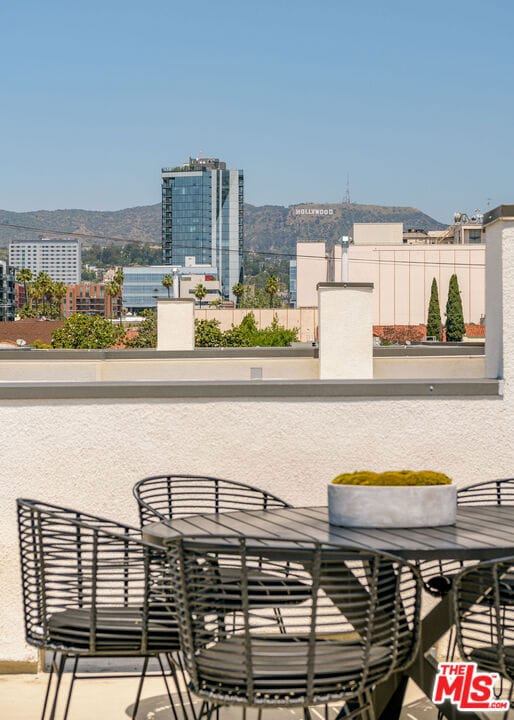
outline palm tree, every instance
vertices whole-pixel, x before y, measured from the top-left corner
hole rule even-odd
[[[199,302],[200,309],[202,306],[202,301],[204,297],[205,297],[207,293],[207,289],[205,287],[202,283],[199,283],[194,289],[193,293],[195,297]]]
[[[118,298],[118,315],[120,326],[121,328],[122,314],[122,304],[123,306],[122,297],[122,291],[123,289],[124,275],[122,267],[118,267],[114,274],[113,279],[114,283],[116,283],[118,290],[117,296]]]
[[[122,267],[118,267],[115,272],[113,277],[113,281],[117,283],[118,285],[122,286],[124,281],[124,275]]]
[[[113,280],[105,284],[105,294],[111,297],[111,306],[109,315],[111,319],[113,318],[114,298],[118,296],[120,292],[120,288],[118,284]]]
[[[265,285],[265,292],[269,295],[270,299],[269,306],[273,308],[273,299],[278,293],[280,288],[278,278],[274,275],[270,275],[267,279]]]
[[[170,297],[170,291],[173,286],[173,276],[170,274],[165,274],[161,282],[162,286],[166,288],[167,292],[168,300]]]
[[[243,284],[238,282],[233,286],[232,291],[236,298],[236,306],[239,307],[241,300],[242,297],[245,291],[244,285]]]
[[[49,314],[45,308],[51,301],[53,290],[53,286],[54,284],[50,276],[44,272],[40,272],[34,282],[32,289],[35,296],[36,300],[41,300],[42,305],[40,314],[44,316]]]
[[[32,281],[33,277],[32,271],[28,268],[22,268],[17,274],[16,278],[18,282],[23,283],[25,295],[25,305],[29,305],[28,288],[28,283]]]
[[[52,313],[53,316],[60,317],[62,316],[62,310],[61,306],[62,304],[62,300],[66,297],[67,291],[65,284],[61,282],[55,282],[53,285],[53,298],[55,302],[55,309]]]

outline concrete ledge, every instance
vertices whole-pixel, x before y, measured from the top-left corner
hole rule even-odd
[[[83,361],[114,360],[193,359],[197,360],[231,358],[277,358],[318,357],[318,348],[307,342],[304,346],[284,347],[215,348],[198,348],[186,351],[158,351],[154,349],[98,350],[41,350],[29,348],[17,349],[0,349],[0,360],[25,362],[33,360],[42,361],[79,360]],[[484,343],[438,343],[414,344],[409,345],[377,346],[373,347],[373,355],[378,357],[399,356],[437,356],[482,355],[486,352]]]
[[[38,661],[4,661],[0,660],[0,675],[21,674],[36,674],[39,669],[39,665]]]
[[[236,348],[196,348],[192,350],[158,351],[154,349],[98,350],[42,350],[27,348],[19,349],[0,349],[0,360],[15,360],[23,362],[33,360],[57,361],[62,360],[87,360],[91,361],[106,360],[113,360],[190,359],[230,358],[301,357],[313,357],[318,350],[309,343],[302,347],[258,347]]]
[[[394,346],[378,346],[374,347],[373,352],[374,357],[452,357],[459,356],[463,357],[468,356],[485,356],[485,343],[473,343],[451,344],[441,343],[439,344],[429,344]]]
[[[321,288],[326,289],[349,288],[374,288],[374,283],[366,282],[319,282],[316,286],[316,290]]]
[[[501,396],[501,381],[496,379],[415,380],[352,380],[242,381],[188,381],[166,382],[159,381],[123,382],[40,382],[0,383],[0,400],[35,400],[150,399],[184,398],[195,399],[267,398],[271,399],[288,398],[300,399],[304,398],[325,399],[354,398],[367,399],[371,398],[448,397],[486,397],[497,398]]]

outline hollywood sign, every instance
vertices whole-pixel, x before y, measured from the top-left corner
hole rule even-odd
[[[325,208],[295,208],[295,215],[334,215],[334,209],[330,208],[331,209]]]

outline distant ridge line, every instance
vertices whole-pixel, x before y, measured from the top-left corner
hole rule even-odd
[[[245,203],[245,250],[288,252],[294,254],[297,241],[325,241],[330,247],[342,234],[350,234],[354,222],[403,222],[405,227],[421,228],[425,230],[444,229],[446,226],[416,208],[409,207],[360,204],[298,202],[289,206],[273,205],[256,206]],[[0,246],[6,247],[10,240],[33,239],[54,232],[81,235],[97,235],[99,239],[84,240],[84,244],[107,244],[110,237],[128,241],[161,245],[161,204],[153,205],[141,206],[111,211],[68,209],[47,211],[13,212],[0,209],[0,223],[37,228],[37,231],[0,226]],[[333,214],[294,214],[293,209],[301,206],[320,207],[326,206],[335,209]]]

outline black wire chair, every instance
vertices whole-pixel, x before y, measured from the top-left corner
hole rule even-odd
[[[171,586],[176,594],[180,637],[193,691],[210,702],[207,718],[211,717],[216,703],[263,709],[299,706],[304,708],[304,717],[310,717],[308,707],[324,705],[327,718],[329,703],[344,703],[344,717],[374,717],[369,695],[371,688],[409,665],[416,654],[419,631],[421,583],[417,570],[402,560],[384,554],[326,546],[313,542],[277,542],[270,548],[262,538],[181,538],[167,542]],[[278,595],[275,585],[254,580],[263,567],[270,576],[281,576],[287,566],[287,574],[309,590],[308,600],[297,606],[289,605],[289,594]],[[282,606],[284,627],[278,628],[265,603],[269,591],[274,593],[274,602]],[[230,585],[220,578],[219,565],[230,566],[241,580]],[[232,611],[233,624],[220,625],[218,614]]]
[[[32,645],[53,652],[42,715],[53,720],[56,715],[62,678],[68,658],[73,661],[71,679],[63,717],[67,718],[80,658],[141,657],[144,661],[131,718],[136,718],[149,659],[153,657],[158,661],[175,720],[179,720],[163,663],[163,657],[167,661],[183,717],[196,717],[188,687],[184,684],[176,617],[170,611],[169,597],[163,595],[161,587],[165,556],[163,549],[141,541],[140,530],[78,511],[34,500],[17,499],[26,640]],[[51,702],[50,697],[54,676],[56,681]]]
[[[507,478],[480,482],[457,490],[457,503],[458,507],[471,506],[491,506],[514,505],[514,478]],[[453,576],[470,563],[452,560],[450,561],[422,561],[418,566],[425,584],[425,588],[432,594],[436,596],[443,596],[451,590]]]
[[[482,505],[486,506],[499,505],[514,505],[514,478],[507,478],[480,482],[458,490],[457,496],[459,505]]]
[[[207,476],[169,474],[146,478],[136,483],[133,490],[138,505],[142,527],[151,523],[206,513],[224,513],[242,510],[264,510],[291,507],[288,503],[268,492],[236,481]]]
[[[463,570],[454,577],[454,605],[456,629],[456,640],[462,660],[476,663],[483,670],[497,673],[510,682],[509,700],[512,695],[512,684],[514,680],[514,557],[510,557],[482,563]]]
[[[142,527],[153,522],[162,522],[204,513],[218,514],[246,510],[266,510],[291,507],[287,502],[264,490],[235,481],[213,477],[169,474],[169,475],[147,477],[135,484],[133,492],[138,503]],[[303,588],[301,581],[282,572],[279,577],[267,578],[268,589],[274,586],[282,599],[288,594],[290,603],[302,603],[309,591]],[[240,580],[234,576],[234,569],[221,562],[219,568],[220,578],[230,585]],[[273,606],[275,593],[269,590],[266,600],[268,605]],[[276,609],[274,614],[279,627],[282,622],[280,610]],[[254,578],[257,583],[266,579],[254,574]]]

